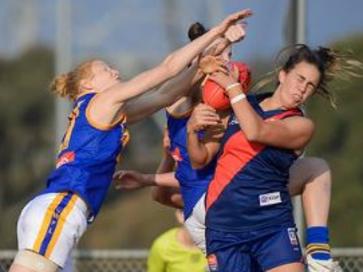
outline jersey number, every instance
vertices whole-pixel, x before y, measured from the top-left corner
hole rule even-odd
[[[64,136],[61,144],[59,149],[59,153],[68,148],[72,133],[72,132],[74,128],[76,119],[79,115],[79,109],[80,105],[77,105],[70,114],[68,118],[69,120],[69,122],[68,127]]]

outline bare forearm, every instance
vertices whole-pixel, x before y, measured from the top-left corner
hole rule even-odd
[[[194,57],[201,53],[208,45],[218,37],[222,34],[216,29],[214,28],[209,31],[200,37],[196,39],[192,42],[181,48],[175,51],[166,58],[163,64],[167,66],[172,74],[177,74],[192,61]]]
[[[149,179],[152,179],[156,186],[163,186],[168,187],[179,188],[179,183],[177,179],[175,177],[175,172],[168,172],[170,173],[151,174],[150,175]]]
[[[198,66],[194,65],[176,77],[166,82],[162,85],[159,88],[127,101],[124,108],[124,112],[128,119],[128,123],[133,123],[138,121],[171,104],[189,92],[194,81],[197,76],[197,67]]]
[[[185,66],[196,56],[200,53],[213,41],[227,31],[230,26],[238,21],[251,15],[252,15],[252,11],[248,9],[244,9],[232,14],[225,19],[222,23],[216,26],[203,35],[193,41],[186,46],[173,53],[166,61],[170,64],[173,64],[169,67],[175,71],[176,73]]]
[[[262,119],[255,111],[246,99],[243,100],[233,105],[232,106],[233,110],[240,125],[248,140],[255,141],[259,139],[260,139],[260,135],[262,134],[263,130],[264,121]]]
[[[198,68],[198,63],[193,63],[186,71],[174,78],[168,81],[161,86],[155,93],[160,95],[155,100],[156,103],[158,100],[159,107],[164,107],[169,105],[173,103],[181,97],[187,94],[195,82],[201,77],[200,73],[197,74]]]
[[[188,139],[187,147],[190,160],[193,168],[200,168],[206,165],[208,160],[208,151],[204,144],[200,142],[200,141],[196,132],[192,131],[188,131]]]
[[[212,29],[202,36],[192,42],[170,54],[162,63],[155,67],[136,76],[129,81],[120,83],[113,86],[107,90],[102,94],[104,102],[107,102],[118,107],[123,103],[144,93],[156,87],[179,74],[185,68],[190,64],[197,55],[215,39],[219,36],[218,31]],[[195,73],[196,69],[197,68],[193,66],[190,73]],[[188,82],[191,82],[192,76]]]

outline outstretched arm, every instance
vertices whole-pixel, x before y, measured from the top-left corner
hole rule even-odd
[[[114,181],[116,189],[138,189],[143,187],[152,186],[162,186],[175,188],[179,188],[179,182],[175,179],[174,170],[175,162],[173,158],[169,155],[170,140],[168,135],[167,130],[164,130],[163,139],[163,153],[161,161],[155,174],[145,174],[137,171],[129,170],[123,170],[117,171],[114,175]]]
[[[122,170],[115,173],[114,177],[114,181],[116,189],[121,190],[133,190],[142,188],[152,186],[152,196],[153,200],[170,207],[183,208],[183,204],[182,197],[179,190],[179,182],[176,180],[174,172],[155,174],[145,174],[135,171],[127,170]]]
[[[124,107],[124,112],[127,117],[128,123],[132,123],[152,114],[160,109],[160,108],[169,106],[180,98],[189,94],[192,87],[202,81],[204,74],[220,71],[227,73],[227,71],[222,60],[211,56],[218,55],[230,44],[242,40],[245,36],[245,31],[242,25],[232,25],[225,34],[225,39],[221,39],[211,48],[204,51],[203,56],[200,61],[195,59],[190,67],[189,67],[175,77],[167,81],[154,91],[148,92],[127,101]]]
[[[119,83],[102,92],[94,98],[94,102],[89,111],[92,119],[103,124],[109,124],[118,119],[118,116],[123,113],[123,109],[120,109],[126,101],[158,86],[179,73],[199,54],[212,42],[226,32],[230,26],[234,24],[239,20],[249,16],[252,14],[250,10],[246,9],[235,13],[229,16],[221,23],[203,35],[192,42],[170,54],[163,62],[156,67],[142,73],[126,82]]]
[[[171,172],[155,174],[147,174],[136,171],[130,170],[119,170],[114,174],[113,179],[116,189],[127,190],[133,190],[151,186],[161,186],[173,188],[179,188],[179,184],[175,177],[175,173]]]
[[[222,35],[233,25],[238,21],[251,15],[252,13],[250,9],[246,9],[232,14],[222,21],[222,22],[200,37],[191,42],[185,46],[175,51],[165,58],[161,64],[143,73],[124,83],[121,83],[116,86],[109,89],[107,93],[112,96],[112,100],[117,104],[125,101],[159,85],[165,81],[176,75],[180,72],[213,41]]]
[[[198,62],[194,62],[192,66],[188,68],[181,73],[175,77],[169,80],[163,84],[155,90],[143,94],[127,101],[124,107],[124,112],[127,117],[128,123],[133,123],[139,121],[145,117],[150,115],[162,108],[168,106],[173,103],[181,97],[188,94],[188,93],[192,87],[192,85],[202,77],[202,73],[197,71]]]

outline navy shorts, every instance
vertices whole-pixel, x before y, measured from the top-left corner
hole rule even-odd
[[[271,227],[263,229],[240,232],[223,232],[207,229],[206,233],[208,262],[209,266],[211,272],[254,272],[265,271],[286,264],[299,262],[302,263],[302,254],[295,227],[292,225],[287,227],[280,226],[276,227]]]

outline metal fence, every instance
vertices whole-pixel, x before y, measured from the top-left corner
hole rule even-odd
[[[343,269],[344,272],[362,272],[363,270],[363,248],[337,248],[332,251],[336,259],[340,264]]]
[[[146,272],[146,260],[148,252],[147,250],[93,250],[89,251],[79,250],[74,253],[73,258],[73,272],[83,272],[87,271],[98,272],[113,272],[117,271],[128,272]],[[333,250],[333,254],[340,263],[344,272],[363,272],[363,248],[337,248]],[[0,251],[0,271],[8,271],[13,258],[16,252],[14,251]]]

